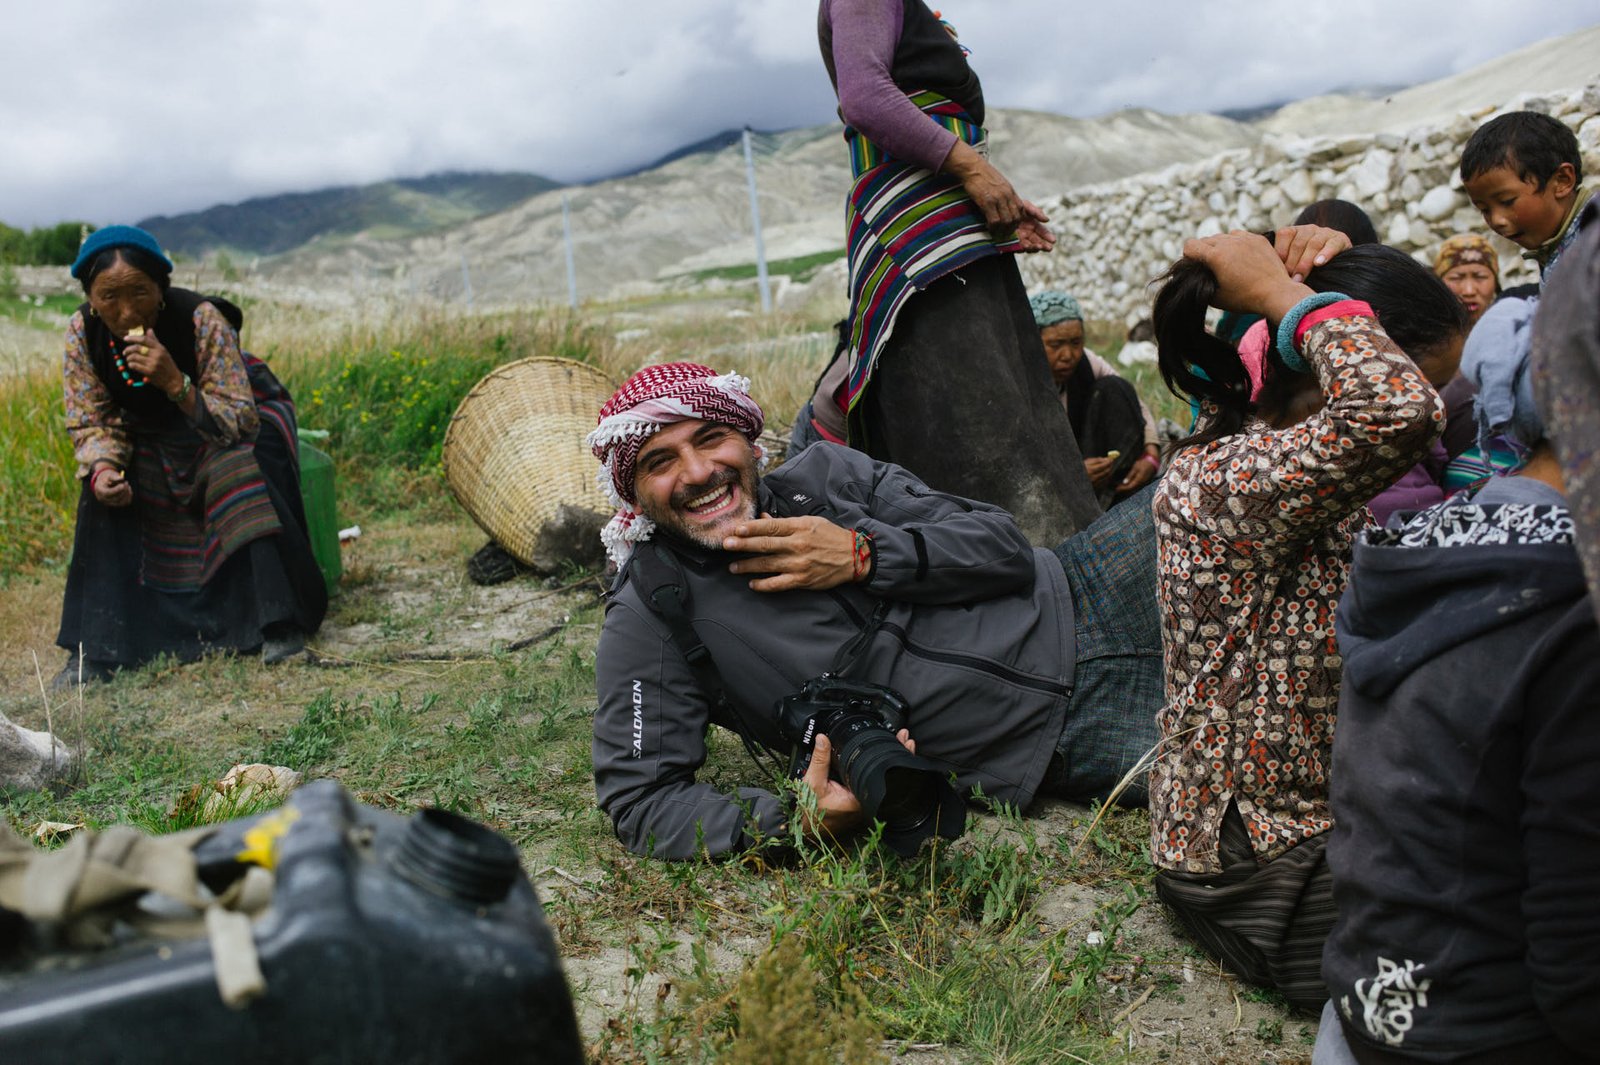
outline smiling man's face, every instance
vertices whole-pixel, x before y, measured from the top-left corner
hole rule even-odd
[[[640,510],[660,528],[699,545],[716,549],[739,523],[756,517],[757,466],[753,447],[743,434],[727,424],[689,419],[664,427],[649,438],[638,454],[635,467],[635,492]]]

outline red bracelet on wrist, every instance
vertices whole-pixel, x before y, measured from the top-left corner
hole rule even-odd
[[[852,581],[859,582],[863,580],[871,573],[874,559],[871,534],[857,529],[852,531],[854,536],[853,559],[853,572]]]
[[[1154,467],[1159,473],[1160,467],[1160,459],[1146,451],[1141,455],[1141,459]]]

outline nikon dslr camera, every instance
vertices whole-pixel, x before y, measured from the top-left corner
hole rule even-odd
[[[965,804],[948,781],[946,773],[905,749],[895,734],[908,721],[909,707],[902,696],[887,687],[846,680],[826,673],[805,683],[799,691],[782,699],[779,708],[779,729],[797,745],[789,771],[793,779],[803,778],[819,731],[829,737],[840,779],[859,799],[866,817],[883,822],[882,842],[897,853],[908,857],[929,837],[957,838],[965,830]]]

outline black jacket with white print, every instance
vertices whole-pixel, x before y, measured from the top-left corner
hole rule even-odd
[[[1331,777],[1335,827],[1327,848],[1339,916],[1324,951],[1324,977],[1356,1057],[1365,1046],[1424,1062],[1528,1060],[1589,1060],[1600,1051],[1600,638],[1573,542],[1571,518],[1558,492],[1526,477],[1491,480],[1474,498],[1458,496],[1424,512],[1401,530],[1370,531],[1357,543],[1348,589],[1337,609],[1337,628],[1344,669]]]

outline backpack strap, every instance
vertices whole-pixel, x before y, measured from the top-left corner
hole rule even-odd
[[[672,641],[715,706],[740,726],[735,730],[750,757],[764,771],[784,776],[784,769],[770,753],[759,750],[750,737],[750,730],[743,715],[729,698],[710,652],[693,628],[687,582],[682,566],[669,547],[653,539],[637,545],[629,564],[646,604],[666,623]]]

